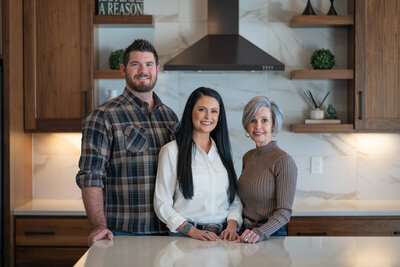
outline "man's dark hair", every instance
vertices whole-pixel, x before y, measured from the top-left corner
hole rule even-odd
[[[126,48],[123,55],[123,64],[126,68],[129,61],[129,58],[130,54],[132,51],[149,52],[153,53],[155,60],[156,65],[158,65],[158,56],[156,51],[154,47],[149,41],[142,39],[135,39],[133,43]]]
[[[204,87],[199,87],[190,95],[186,103],[182,118],[176,134],[176,140],[178,147],[177,180],[178,179],[180,189],[185,199],[191,199],[194,193],[193,188],[193,180],[191,163],[192,161],[192,153],[194,142],[192,135],[193,129],[192,112],[196,103],[201,97],[206,96],[215,98],[219,102],[220,112],[217,125],[210,135],[214,141],[217,147],[218,153],[224,166],[228,173],[229,185],[227,192],[230,204],[234,199],[237,187],[237,177],[234,169],[228,132],[227,122],[224,105],[221,97],[218,92],[210,88]]]

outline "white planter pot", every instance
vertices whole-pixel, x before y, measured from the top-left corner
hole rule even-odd
[[[314,110],[310,110],[310,119],[324,119],[324,111],[320,109],[312,109]]]

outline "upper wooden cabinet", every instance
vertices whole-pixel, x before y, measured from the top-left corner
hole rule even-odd
[[[355,130],[376,132],[379,131],[400,131],[400,28],[400,4],[399,0],[355,0],[355,46],[354,65],[355,72],[354,89],[350,98],[353,98],[355,104],[352,115],[354,120]]]
[[[92,80],[93,66],[92,62],[93,36],[92,25],[94,0],[24,0],[24,83],[25,105],[25,130],[32,131],[80,131],[85,113],[92,107]]]

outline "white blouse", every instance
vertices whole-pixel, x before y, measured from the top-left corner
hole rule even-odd
[[[198,223],[221,223],[232,219],[237,221],[240,227],[242,220],[241,214],[242,210],[242,205],[237,193],[234,200],[230,205],[227,192],[229,185],[228,174],[220,158],[214,141],[212,139],[212,147],[207,155],[196,143],[192,158],[192,169],[194,193],[192,199],[185,199],[179,187],[179,183],[177,179],[177,165],[178,147],[175,140],[163,146],[159,154],[157,175],[154,198],[154,208],[157,215],[167,226],[171,232],[175,232],[178,227],[186,221],[192,221]]]

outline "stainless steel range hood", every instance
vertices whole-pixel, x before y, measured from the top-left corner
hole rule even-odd
[[[284,64],[279,61],[238,34],[239,24],[239,5],[238,0],[208,0],[208,34],[197,42],[164,64],[164,71],[284,71]]]

